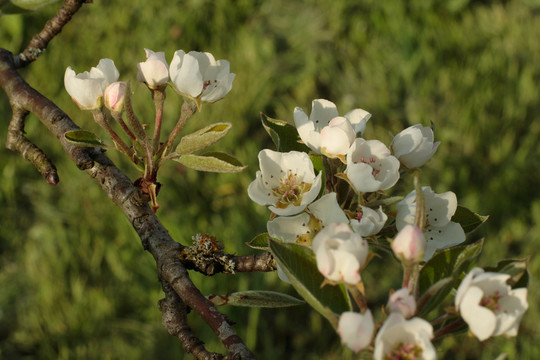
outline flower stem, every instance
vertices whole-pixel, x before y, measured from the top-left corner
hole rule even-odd
[[[158,167],[165,158],[171,151],[172,146],[178,135],[185,125],[188,119],[194,114],[197,109],[196,103],[185,98],[183,103],[180,117],[177,123],[169,135],[165,143],[162,145],[157,153],[158,163]]]
[[[118,150],[127,155],[130,159],[134,158],[134,154],[131,148],[125,144],[125,143],[120,137],[114,130],[107,119],[106,113],[101,109],[91,110],[95,121],[104,129],[109,133],[113,140]]]
[[[446,326],[435,331],[433,339],[434,340],[438,339],[448,334],[457,328],[464,325],[464,321],[461,317]]]
[[[136,137],[126,124],[123,119],[123,112],[111,111],[111,114],[114,119],[118,122],[126,134],[132,141],[136,141]]]
[[[416,170],[414,176],[414,183],[416,195],[416,203],[415,220],[415,224],[420,230],[423,233],[425,229],[425,204],[424,193],[420,185],[419,176],[419,172],[420,171]]]
[[[155,155],[158,152],[160,143],[160,138],[162,123],[164,103],[166,96],[165,89],[158,89],[152,91],[152,95],[155,105],[156,113],[155,126],[154,131],[152,148]]]

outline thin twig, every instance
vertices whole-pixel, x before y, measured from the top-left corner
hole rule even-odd
[[[47,21],[42,30],[31,39],[27,47],[19,55],[14,58],[15,66],[17,68],[24,67],[37,59],[44,51],[47,47],[49,42],[62,31],[63,26],[67,24],[75,13],[81,8],[83,4],[93,2],[90,0],[65,0],[63,5],[54,17]]]
[[[12,106],[13,115],[8,128],[8,133],[6,143],[6,147],[10,150],[19,152],[23,157],[26,160],[32,163],[49,184],[56,185],[59,181],[59,179],[55,165],[50,161],[43,151],[27,139],[24,135],[24,129],[25,119],[28,113],[29,112],[17,106]]]

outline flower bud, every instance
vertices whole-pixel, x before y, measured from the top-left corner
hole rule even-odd
[[[403,261],[414,262],[420,262],[423,258],[427,243],[423,234],[417,226],[411,225],[407,225],[400,231],[399,231],[392,243],[392,249],[398,258]]]
[[[312,247],[316,257],[317,265],[319,270],[328,280],[336,282],[344,282],[350,284],[356,284],[361,281],[360,272],[364,265],[368,256],[369,250],[367,241],[350,229],[348,224],[342,223],[332,223],[321,230],[314,238],[312,243]]]
[[[416,302],[413,296],[409,292],[408,288],[404,288],[392,293],[389,298],[387,305],[387,311],[391,313],[396,312],[401,313],[405,318],[409,318],[413,316],[416,312]]]
[[[138,63],[138,72],[137,77],[138,81],[146,83],[149,88],[153,90],[160,88],[164,88],[169,80],[169,68],[165,58],[164,52],[154,52],[145,48],[147,59],[145,62]]]
[[[344,312],[340,317],[337,331],[341,337],[342,343],[352,350],[356,353],[365,348],[370,344],[374,330],[374,322],[369,308],[364,314],[353,312]]]
[[[119,112],[123,111],[124,102],[126,90],[126,82],[115,82],[107,86],[104,93],[104,102],[106,107],[112,111]]]
[[[434,142],[434,135],[432,129],[429,127],[423,127],[420,123],[404,130],[395,136],[391,145],[394,154],[404,166],[410,169],[420,167],[430,159],[436,151],[440,143],[441,142]]]

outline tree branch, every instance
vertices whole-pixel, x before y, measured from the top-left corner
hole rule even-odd
[[[32,38],[25,50],[14,58],[15,67],[18,68],[23,67],[36,60],[44,51],[49,43],[56,35],[60,33],[64,25],[68,23],[76,12],[81,8],[84,3],[91,3],[93,0],[65,0],[63,5],[59,10],[56,15],[47,22],[42,30]]]
[[[100,149],[76,147],[70,144],[63,138],[66,131],[80,129],[61,109],[26,83],[17,72],[13,57],[9,51],[0,48],[0,85],[6,93],[14,107],[34,114],[53,133],[69,155],[80,169],[84,170],[100,185],[102,189],[116,205],[120,207],[141,239],[144,249],[150,252],[156,261],[159,277],[169,283],[181,300],[209,324],[234,359],[255,359],[253,355],[230,325],[225,316],[218,311],[200,292],[190,279],[186,269],[178,257],[183,246],[174,241],[147,204],[148,199],[144,198],[126,175],[117,168],[114,164]]]

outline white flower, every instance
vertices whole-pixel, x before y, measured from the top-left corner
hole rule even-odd
[[[357,192],[371,192],[388,189],[394,185],[399,180],[399,168],[400,164],[398,160],[390,154],[390,150],[381,142],[377,140],[365,140],[361,138],[357,138],[353,143],[347,154],[347,167],[345,173]]]
[[[232,88],[232,83],[235,77],[235,73],[230,73],[230,63],[226,60],[216,60],[212,54],[205,52],[192,51],[186,54],[183,50],[179,50],[174,53],[170,66],[170,77],[176,88],[179,92],[196,100],[198,103],[203,102],[213,103],[223,98]]]
[[[361,212],[357,212],[356,218],[350,220],[350,224],[355,232],[362,236],[369,236],[377,234],[383,227],[386,222],[388,217],[382,210],[382,206],[379,206],[378,210],[376,211],[368,207],[361,206]]]
[[[305,153],[294,151],[282,153],[266,149],[259,152],[258,158],[259,158],[260,169],[256,174],[256,179],[248,186],[248,194],[251,199],[260,205],[270,205],[269,208],[274,214],[286,216],[297,214],[304,210],[317,196],[321,187],[321,173],[315,176],[313,165],[308,155]]]
[[[419,262],[423,259],[427,243],[424,235],[417,226],[408,224],[400,230],[393,241],[391,246],[394,253],[400,260],[408,262]]]
[[[363,314],[355,312],[345,312],[340,315],[337,331],[341,338],[341,342],[356,353],[365,348],[369,345],[373,336],[374,328],[374,324],[371,312],[369,309]]]
[[[409,318],[413,316],[416,312],[416,302],[414,297],[409,292],[408,288],[401,288],[400,290],[393,292],[390,296],[387,304],[387,308],[389,313],[396,312],[401,313],[405,318]]]
[[[166,85],[169,80],[169,69],[164,52],[154,52],[148,49],[145,49],[147,60],[143,62],[138,63],[138,69],[137,80],[146,83],[150,89],[155,89],[166,86]]]
[[[331,155],[345,155],[356,134],[363,133],[371,114],[361,109],[354,109],[346,114],[338,120],[331,122],[339,115],[335,104],[325,99],[317,99],[312,101],[312,109],[309,119],[304,110],[297,106],[294,111],[294,121],[302,141],[310,148],[316,152]]]
[[[437,249],[443,249],[456,245],[465,241],[465,234],[463,228],[457,223],[450,221],[457,208],[457,199],[455,194],[451,191],[436,195],[430,187],[422,187],[424,195],[425,209],[425,235],[427,242],[426,249],[424,255],[424,261],[429,260]],[[412,191],[401,201],[397,204],[396,225],[398,232],[408,224],[415,224],[416,200],[416,192]]]
[[[66,68],[64,79],[65,88],[74,101],[78,105],[80,109],[87,110],[100,109],[103,105],[103,95],[106,88],[110,83],[117,81],[119,73],[114,64],[113,60],[109,59],[101,59],[96,67],[92,67],[90,72],[86,71],[77,75],[71,67]]]
[[[406,168],[416,168],[421,166],[431,158],[439,146],[440,142],[434,142],[434,135],[432,129],[429,127],[424,127],[420,124],[416,124],[404,130],[395,136],[392,142],[391,147],[395,155]]]
[[[297,215],[288,217],[284,216],[279,216],[267,222],[267,229],[270,236],[275,238],[279,238],[285,242],[310,244],[316,233],[326,226],[332,223],[346,223],[348,220],[345,214],[337,202],[336,193],[332,192],[323,196],[309,205],[307,209],[309,213],[303,212]]]
[[[480,268],[474,268],[462,281],[457,291],[455,299],[455,305],[464,320],[469,326],[470,331],[481,341],[485,340],[492,336],[504,335],[509,336],[517,336],[519,324],[524,312],[528,309],[527,294],[527,288],[512,289],[506,282],[511,276],[503,273],[485,272]]]
[[[397,312],[392,312],[388,317],[379,331],[375,339],[374,360],[393,359],[405,359],[428,360],[436,359],[436,352],[430,340],[433,338],[433,329],[430,323],[420,318],[416,317],[406,321],[402,314]]]
[[[313,239],[312,247],[316,257],[317,265],[319,270],[327,279],[337,282],[345,282],[351,284],[357,284],[360,280],[360,272],[366,260],[369,250],[367,241],[351,230],[348,224],[344,223],[339,224],[333,223],[321,230]]]

